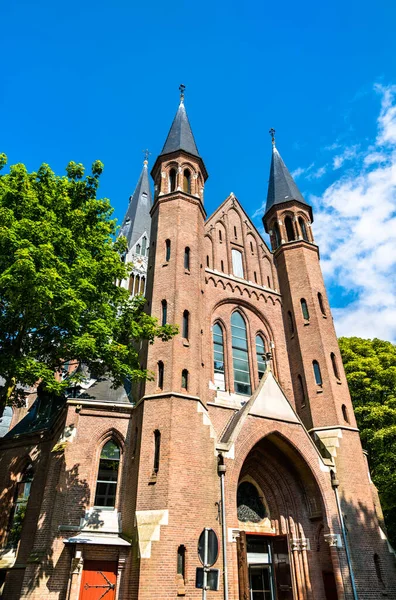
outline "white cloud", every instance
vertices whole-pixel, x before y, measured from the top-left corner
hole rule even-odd
[[[343,152],[340,154],[333,157],[333,168],[335,169],[339,169],[344,163],[345,162],[351,160],[357,156],[358,148],[359,150],[359,145],[355,145],[348,147],[344,148]]]
[[[297,178],[301,175],[307,170],[301,167],[297,167],[294,171],[293,170],[291,174],[293,178]]]
[[[381,95],[381,110],[377,121],[378,129],[375,147],[371,146],[359,152],[359,146],[350,146],[339,155],[341,164],[346,160],[352,161],[353,168],[326,189],[321,198],[311,198],[315,206],[315,234],[321,250],[323,273],[328,284],[341,287],[348,293],[352,293],[353,300],[344,307],[333,311],[338,335],[357,335],[363,337],[376,337],[396,341],[396,86],[382,87],[376,85],[376,89]]]

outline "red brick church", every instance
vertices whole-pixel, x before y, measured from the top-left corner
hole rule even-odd
[[[179,324],[179,333],[172,340],[141,347],[142,363],[155,377],[136,388],[111,389],[111,381],[91,379],[88,372],[83,383],[52,403],[42,403],[34,395],[27,408],[7,410],[2,419],[0,447],[0,597],[6,600],[151,600],[156,599],[217,600],[364,600],[396,597],[395,557],[386,537],[380,506],[359,437],[320,266],[319,249],[314,240],[312,208],[305,201],[283,161],[273,141],[267,201],[263,222],[272,244],[268,246],[233,193],[207,218],[203,192],[208,175],[189,123],[182,98],[164,146],[153,167],[154,195],[150,189],[147,160],[120,229],[128,242],[127,260],[135,264],[129,281],[121,282],[132,294],[145,293],[149,312],[163,322]],[[204,593],[196,579],[201,564],[197,549],[199,536],[206,527],[215,531],[220,549],[207,575],[208,590]]]

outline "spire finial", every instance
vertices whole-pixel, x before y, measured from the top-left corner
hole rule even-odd
[[[275,129],[273,128],[272,127],[269,131],[270,136],[271,135],[272,144],[275,148]]]
[[[179,88],[180,94],[180,103],[184,103],[184,93],[186,86],[184,84],[180,84]]]
[[[148,165],[148,158],[150,154],[151,156],[151,151],[150,153],[148,149],[146,149],[142,151],[145,157],[143,164],[146,166]]]

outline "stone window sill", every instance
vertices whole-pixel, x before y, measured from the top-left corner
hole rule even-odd
[[[149,485],[153,485],[156,484],[157,480],[157,473],[153,472],[150,478],[149,479]]]
[[[185,269],[185,274],[190,275],[191,274],[190,271],[191,270]]]
[[[319,388],[316,390],[317,394],[323,393],[323,389],[321,388]]]
[[[336,380],[336,382],[338,385],[342,385],[342,382],[340,380]]]
[[[188,340],[184,339],[183,342],[183,346],[187,347],[191,346],[190,345]]]
[[[305,321],[304,324],[304,326],[309,326],[310,324],[310,322],[309,321]]]
[[[169,262],[166,262],[162,264],[162,267],[167,267],[169,264]]]

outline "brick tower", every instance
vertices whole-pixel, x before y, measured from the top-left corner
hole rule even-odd
[[[297,411],[309,433],[324,453],[332,457],[339,484],[342,509],[347,527],[358,591],[364,592],[369,586],[369,576],[360,557],[370,548],[374,551],[379,543],[378,529],[369,515],[375,514],[377,499],[376,492],[367,476],[367,463],[363,452],[325,288],[320,265],[319,248],[315,243],[311,227],[313,220],[312,209],[304,199],[275,146],[274,130],[270,130],[272,141],[272,156],[266,208],[263,220],[265,230],[270,236],[283,302],[283,315],[287,345]],[[362,523],[366,529],[362,536]]]

